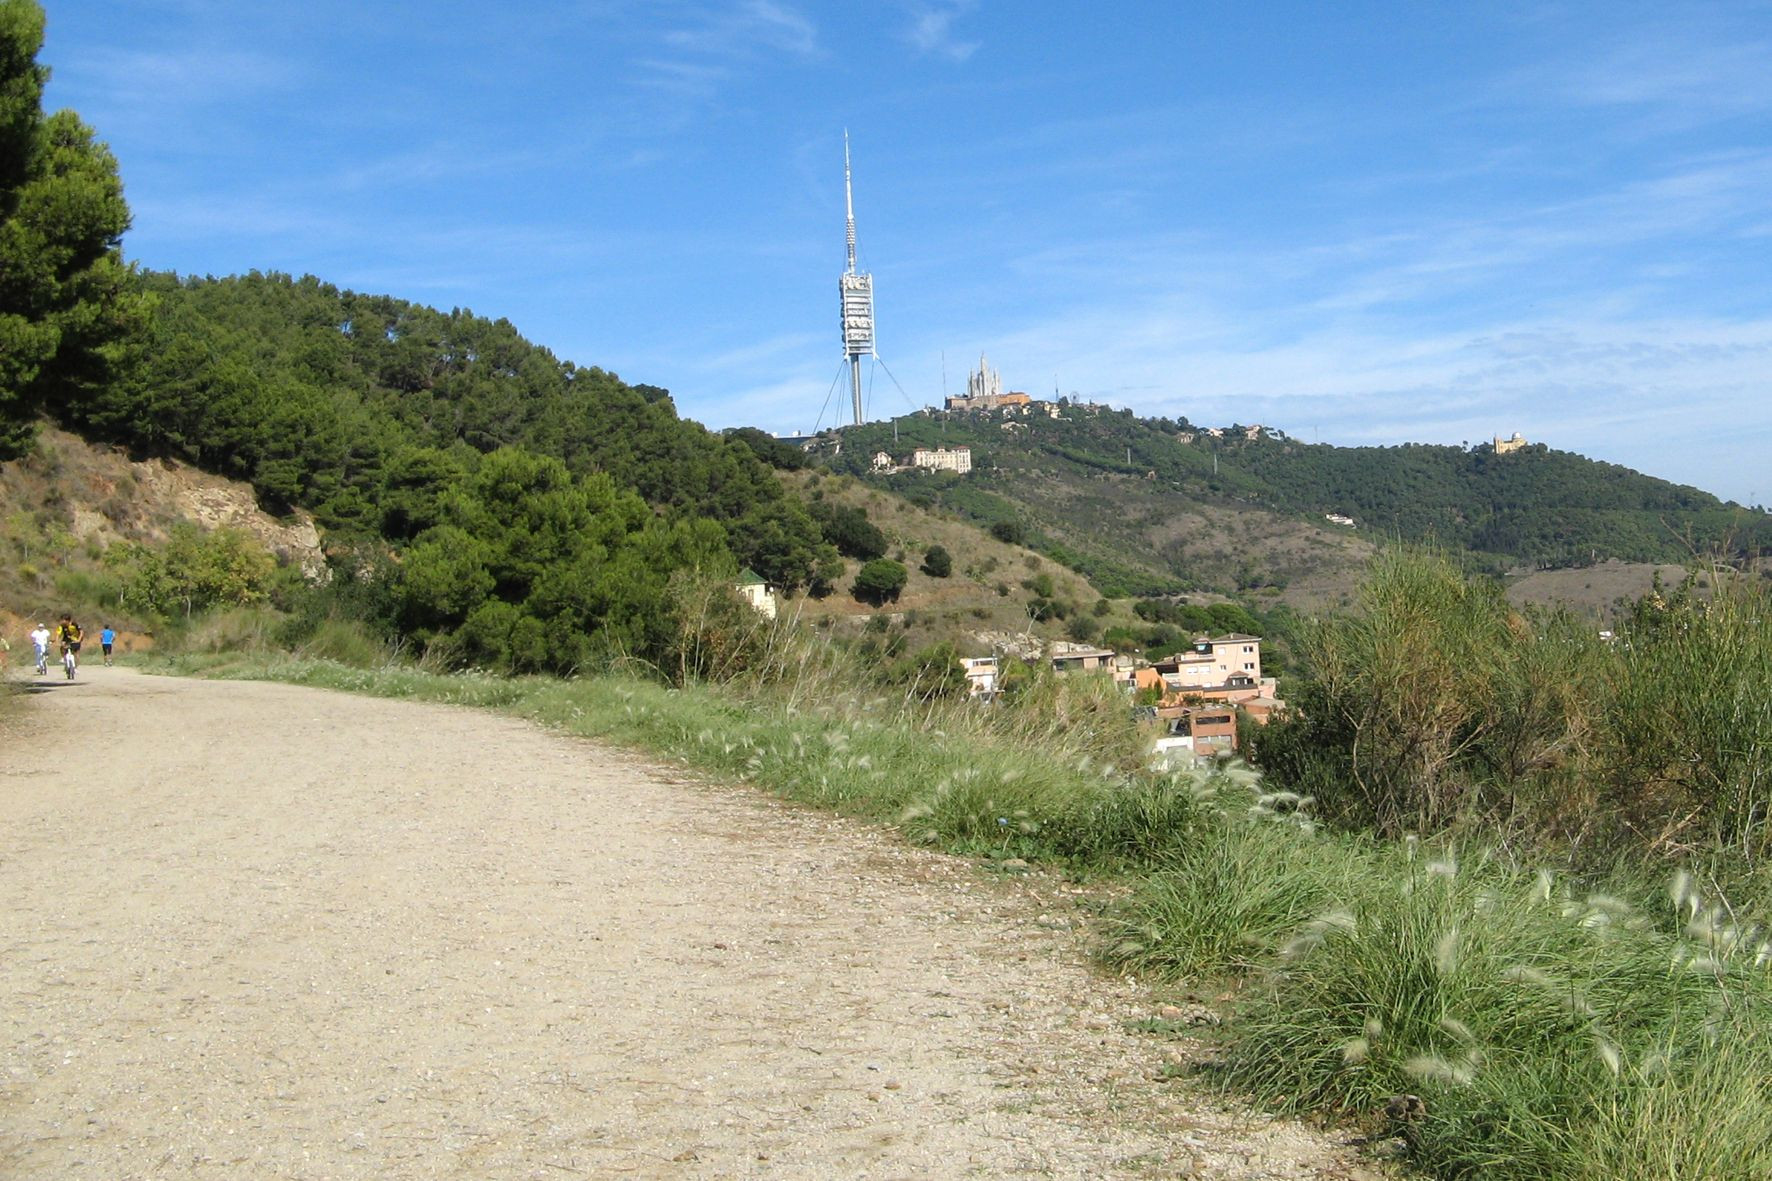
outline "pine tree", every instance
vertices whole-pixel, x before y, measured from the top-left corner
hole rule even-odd
[[[41,97],[49,72],[35,60],[43,45],[45,16],[37,0],[0,0],[0,455],[17,455],[31,444],[34,417],[110,380],[140,329],[143,305],[121,256],[120,239],[130,220],[114,157],[71,110],[44,115]]]

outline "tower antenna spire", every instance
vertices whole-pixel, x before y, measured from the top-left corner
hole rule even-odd
[[[848,134],[844,131],[844,147],[847,268],[840,278],[841,319],[845,354],[851,372],[853,422],[858,426],[863,420],[861,373],[861,358],[875,353],[872,276],[867,273],[858,273],[856,267],[856,237]]]
[[[852,189],[850,151],[848,134],[845,128],[844,137],[844,162],[846,215],[847,274],[852,275],[856,274],[856,233]]]

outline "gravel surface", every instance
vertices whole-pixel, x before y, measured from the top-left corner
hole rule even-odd
[[[888,835],[494,714],[265,684],[176,680],[93,666],[74,684],[46,680],[7,725],[0,788],[0,1175],[9,1178],[454,1178],[1373,1177],[1376,1169],[1321,1132],[1227,1107],[1161,1074],[1174,1045],[1124,1031],[1126,1019],[1156,1015],[1161,998],[1089,971],[1079,896],[1043,874],[998,881],[967,861],[904,847]]]

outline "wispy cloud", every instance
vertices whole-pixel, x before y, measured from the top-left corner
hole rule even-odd
[[[352,191],[400,186],[425,187],[444,181],[477,176],[512,176],[555,159],[558,153],[540,149],[464,151],[460,143],[442,142],[366,158],[330,172],[316,174],[311,183],[322,189]]]
[[[303,83],[300,68],[272,54],[226,47],[193,45],[179,50],[141,50],[106,47],[88,50],[79,57],[55,64],[53,102],[73,105],[87,120],[108,131],[155,122],[163,133],[169,115],[189,122],[188,137],[194,141],[207,134],[196,113],[239,103],[243,97],[257,97],[294,89]]]
[[[708,97],[733,76],[733,70],[727,64],[719,62],[689,61],[656,57],[642,57],[634,62],[639,71],[638,84],[650,89],[672,93],[688,98]]]
[[[1762,5],[1750,5],[1735,13],[1719,6],[1703,12],[1695,6],[1667,8],[1666,15],[1643,20],[1618,19],[1600,31],[1588,28],[1554,37],[1554,48],[1540,59],[1498,77],[1486,101],[1505,106],[1539,107],[1554,117],[1572,113],[1597,117],[1596,130],[1616,141],[1665,136],[1772,110],[1772,38],[1767,38]]]
[[[827,343],[823,337],[810,333],[801,332],[785,334],[751,344],[737,347],[692,362],[696,368],[708,372],[723,372],[737,370],[746,373],[778,370],[783,362],[791,363],[817,350],[820,345]]]
[[[1772,104],[1772,41],[1763,38],[1728,42],[1706,41],[1689,32],[1663,29],[1612,48],[1572,67],[1563,80],[1562,91],[1575,102],[1596,105],[1646,105],[1673,106],[1714,113],[1764,109]]]
[[[802,57],[815,56],[821,51],[816,27],[804,14],[774,0],[744,0],[733,6],[703,10],[692,15],[692,22],[665,32],[664,42],[678,50],[721,57],[750,56],[766,52]]]
[[[738,78],[770,60],[817,60],[824,56],[816,26],[805,14],[777,0],[740,0],[736,3],[692,7],[658,35],[655,51],[642,54],[635,62],[638,85],[686,100],[707,100]]]
[[[967,61],[980,47],[980,42],[959,39],[955,34],[954,24],[975,7],[975,0],[945,0],[945,2],[913,4],[910,11],[912,21],[906,35],[910,43],[918,53],[957,62]]]

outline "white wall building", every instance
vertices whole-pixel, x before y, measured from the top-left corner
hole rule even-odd
[[[918,448],[913,452],[911,460],[912,466],[937,470],[953,471],[959,474],[965,474],[970,472],[972,465],[970,449],[963,446],[952,449],[940,448],[936,449]]]

